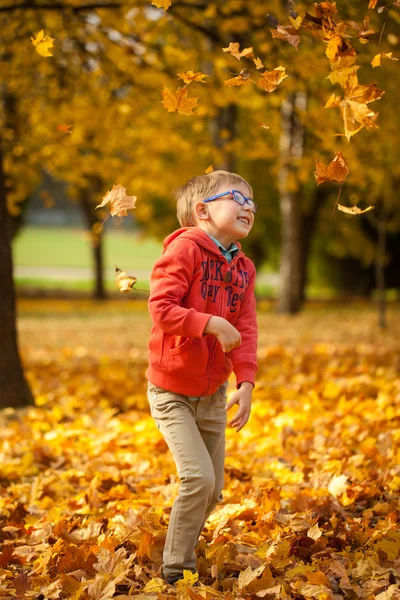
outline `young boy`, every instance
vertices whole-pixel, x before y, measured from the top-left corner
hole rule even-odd
[[[219,170],[193,178],[176,192],[178,219],[182,227],[165,238],[163,255],[155,264],[152,272],[149,308],[153,323],[149,345],[149,364],[146,374],[148,381],[148,399],[152,415],[174,457],[180,482],[179,491],[172,507],[163,555],[162,577],[170,584],[182,578],[185,569],[196,573],[196,556],[194,550],[206,520],[222,496],[224,477],[226,410],[235,404],[240,407],[229,424],[239,432],[249,420],[257,362],[256,358],[257,330],[254,288],[256,272],[252,261],[245,256],[237,240],[244,238],[250,233],[256,209],[250,185],[237,174]],[[226,405],[227,381],[234,370],[237,390]]]

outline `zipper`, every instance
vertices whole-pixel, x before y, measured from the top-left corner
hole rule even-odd
[[[213,359],[217,342],[216,337],[213,342],[206,369],[206,374],[207,386],[205,392],[203,392],[201,396],[207,396],[210,386],[211,379],[210,375],[212,364],[212,359]],[[228,270],[223,279],[223,284],[228,284],[231,282],[232,278],[231,271],[233,270],[232,268],[238,259],[238,254],[229,264],[225,257],[223,257],[228,266]],[[220,309],[220,314],[216,316],[221,316],[225,318],[222,313],[223,313],[223,295],[221,292]],[[225,277],[229,274],[229,280]],[[221,286],[221,288],[226,289],[226,285],[225,287]]]

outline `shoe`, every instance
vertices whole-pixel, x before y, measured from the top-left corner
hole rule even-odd
[[[173,585],[178,581],[182,579],[183,579],[183,573],[179,575],[173,575],[165,577],[163,570],[161,570],[161,578],[167,583]],[[193,569],[190,569],[192,573],[198,573],[198,571]],[[198,586],[200,582],[196,581],[193,585],[194,586]]]

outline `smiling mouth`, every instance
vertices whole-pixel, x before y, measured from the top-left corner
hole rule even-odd
[[[251,224],[250,223],[250,220],[248,218],[244,217],[240,217],[239,219],[238,217],[238,220],[246,224],[247,225]]]

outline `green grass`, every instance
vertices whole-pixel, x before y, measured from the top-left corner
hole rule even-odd
[[[83,230],[77,229],[55,228],[24,228],[16,238],[13,244],[14,264],[24,266],[71,267],[90,268],[92,264],[92,252],[87,233]],[[125,270],[141,269],[151,269],[152,265],[162,252],[162,241],[142,237],[132,232],[110,230],[105,236],[104,244],[105,268],[116,265]]]

